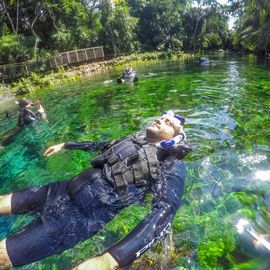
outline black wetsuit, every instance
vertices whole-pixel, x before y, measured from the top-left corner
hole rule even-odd
[[[118,80],[122,80],[122,82],[128,82],[137,81],[138,79],[136,72],[133,71],[129,72],[123,73],[121,77],[119,78],[118,79]]]
[[[34,112],[25,108],[20,108],[19,111],[18,121],[17,125],[20,127],[31,124],[31,123],[35,122],[38,117]]]
[[[101,166],[86,170],[74,179],[88,179],[78,183],[81,187],[73,193],[69,188],[73,180],[53,183],[46,186],[40,186],[13,193],[11,203],[12,213],[19,214],[30,212],[38,212],[39,216],[36,220],[21,231],[8,237],[6,242],[9,258],[14,266],[28,264],[54,254],[58,254],[84,240],[90,237],[102,228],[122,210],[131,204],[143,202],[146,192],[152,192],[154,196],[152,210],[145,218],[130,234],[107,250],[115,259],[121,267],[131,263],[149,248],[158,239],[164,236],[169,231],[175,214],[180,205],[180,200],[184,190],[185,168],[184,163],[178,158],[183,158],[191,148],[184,142],[177,152],[158,151],[157,155],[160,162],[157,171],[157,178],[140,187],[130,183],[122,194],[113,184],[109,182]],[[99,143],[90,142],[86,143],[65,143],[65,149],[77,149],[89,151],[98,149],[102,151],[106,148],[107,143]]]
[[[29,125],[35,122],[38,117],[38,115],[32,111],[24,108],[20,108],[19,111],[18,119],[17,123],[17,127],[11,129],[4,133],[0,138],[0,142],[1,146],[7,146],[11,143],[12,143],[14,139],[22,130],[22,129],[25,125]],[[8,113],[6,112],[7,117],[8,117]]]

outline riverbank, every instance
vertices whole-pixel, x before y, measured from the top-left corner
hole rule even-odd
[[[72,81],[75,81],[84,77],[90,77],[103,70],[116,66],[134,65],[135,64],[162,59],[182,59],[193,58],[193,54],[188,54],[181,51],[176,52],[158,52],[138,54],[134,54],[126,56],[122,56],[108,60],[105,60],[101,62],[89,63],[74,67],[71,67],[67,69],[61,68],[46,75],[42,74],[33,73],[32,72],[30,76],[21,78],[18,82],[13,83],[9,85],[0,85],[0,103],[10,100],[10,98],[14,98],[14,96],[22,96],[29,93],[36,91],[41,88],[46,87],[55,86]]]

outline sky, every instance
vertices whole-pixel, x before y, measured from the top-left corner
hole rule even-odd
[[[227,0],[217,0],[217,2],[219,2],[221,4],[227,4]]]
[[[228,21],[229,27],[229,29],[232,29],[235,21],[237,19],[234,17],[230,16],[229,19],[229,23]],[[221,4],[228,4],[228,1],[226,0],[217,0],[217,2],[219,2]]]
[[[236,18],[232,16],[229,16],[228,26],[230,30],[231,29],[232,29],[234,25],[234,23],[236,20]],[[217,2],[223,5],[226,4],[228,4],[228,0],[217,0]]]

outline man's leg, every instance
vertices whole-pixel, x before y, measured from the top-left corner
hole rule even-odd
[[[55,209],[51,208],[52,212],[59,210],[59,215],[56,213],[51,213],[56,216],[47,216],[51,214],[48,212],[44,217],[43,215],[20,231],[7,237],[6,242],[6,249],[9,259],[14,267],[21,266],[35,262],[49,256],[59,254],[66,250],[75,246],[79,242],[87,239],[99,230],[102,226],[98,220],[90,219],[75,207],[73,205],[69,205],[66,209]]]
[[[12,194],[10,194],[6,195],[0,196],[0,215],[4,215],[12,213],[11,212],[11,200]]]
[[[41,211],[44,203],[46,199],[49,185],[45,185],[47,186],[36,186],[29,188],[24,189],[7,195],[0,196],[0,215],[11,214],[23,214],[28,213],[37,212]]]
[[[8,268],[12,267],[12,264],[7,253],[6,246],[6,239],[5,239],[1,241],[0,242],[0,270],[8,269]]]

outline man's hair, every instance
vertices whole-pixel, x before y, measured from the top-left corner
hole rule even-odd
[[[18,102],[20,103],[18,103],[20,108],[24,108],[30,104],[31,104],[31,101],[29,99],[23,98]]]

